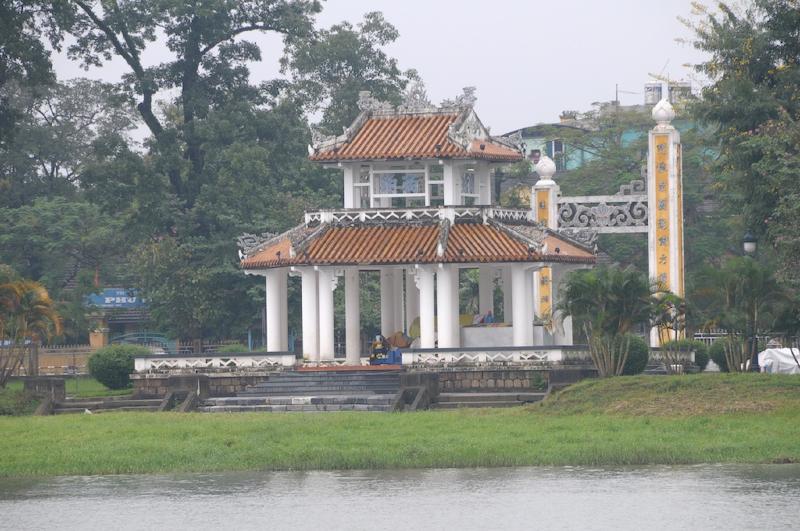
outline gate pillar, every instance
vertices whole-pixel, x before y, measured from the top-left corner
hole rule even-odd
[[[658,123],[649,133],[647,188],[650,216],[648,230],[648,244],[649,276],[660,284],[661,289],[667,290],[681,297],[684,297],[684,249],[682,183],[682,168],[680,134],[671,122],[676,115],[672,106],[667,100],[662,99],[652,110],[652,117]],[[661,342],[656,328],[650,332],[651,346],[659,346]]]

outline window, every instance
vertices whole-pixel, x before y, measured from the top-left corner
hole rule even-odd
[[[370,167],[367,165],[361,165],[354,179],[354,208],[370,208]]]
[[[564,171],[566,168],[566,152],[564,142],[560,139],[554,139],[546,143],[546,147],[547,155],[555,162],[557,171]]]
[[[425,170],[409,170],[399,169],[397,170],[388,170],[374,171],[372,175],[372,199],[383,206],[387,203],[383,200],[387,200],[392,207],[403,208],[403,207],[424,206],[425,200]]]
[[[480,198],[476,184],[476,178],[475,169],[469,167],[464,170],[464,172],[461,177],[461,204],[469,206],[476,204]]]

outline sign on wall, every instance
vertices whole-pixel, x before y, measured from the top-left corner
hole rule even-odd
[[[126,288],[105,288],[99,293],[90,295],[86,297],[86,305],[101,308],[121,308],[128,309],[143,308],[146,306],[145,302],[138,294],[137,290]]]

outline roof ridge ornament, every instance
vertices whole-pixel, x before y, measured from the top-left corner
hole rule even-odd
[[[455,111],[462,110],[469,107],[473,107],[477,99],[476,94],[476,86],[467,86],[462,89],[462,94],[453,99],[444,99],[440,104],[440,110],[451,110]]]
[[[359,91],[359,94],[357,104],[358,108],[363,112],[395,113],[395,108],[391,103],[382,101],[372,96],[369,90]]]
[[[259,235],[257,234],[245,233],[237,238],[237,242],[240,252],[240,258],[242,255],[246,256],[266,245],[276,238],[280,234],[269,232],[264,232]]]
[[[424,84],[421,80],[417,80],[409,85],[408,89],[403,93],[403,101],[397,108],[397,113],[420,113],[434,113],[439,110],[432,104],[428,97],[426,89]]]

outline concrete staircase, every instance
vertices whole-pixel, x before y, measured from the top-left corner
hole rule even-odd
[[[432,409],[484,408],[489,407],[512,407],[540,401],[546,396],[546,392],[536,393],[520,393],[498,392],[494,393],[476,392],[467,392],[463,393],[440,393],[437,402],[431,405]]]
[[[88,410],[92,413],[99,413],[111,411],[158,411],[162,403],[162,399],[134,399],[127,397],[101,397],[103,398],[67,399],[53,403],[52,414],[84,413]]]
[[[392,411],[400,389],[400,373],[393,371],[294,371],[281,373],[271,377],[266,381],[249,387],[234,397],[212,398],[205,399],[197,409],[203,412],[252,412],[256,411],[275,412],[364,411]]]

